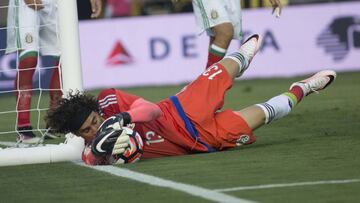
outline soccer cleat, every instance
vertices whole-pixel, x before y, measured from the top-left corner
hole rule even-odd
[[[324,89],[334,81],[336,77],[336,72],[332,70],[324,70],[317,73],[309,78],[303,80],[298,82],[293,83],[290,88],[291,90],[294,86],[298,86],[301,87],[303,91],[306,96],[314,92],[317,92]]]
[[[41,140],[41,138],[37,137],[32,131],[32,127],[30,126],[26,126],[24,127],[18,127],[17,131],[18,133],[17,141],[18,143],[31,144],[36,144],[40,142]]]
[[[47,126],[46,125],[46,129],[43,136],[45,140],[46,139],[56,139],[60,137],[61,136],[56,135],[55,131],[49,127]]]
[[[239,77],[246,71],[250,64],[252,60],[258,51],[260,47],[261,43],[261,39],[259,35],[258,34],[254,34],[245,41],[240,48],[239,52],[239,56],[241,60],[243,65],[241,66],[237,75],[235,76],[238,77]]]

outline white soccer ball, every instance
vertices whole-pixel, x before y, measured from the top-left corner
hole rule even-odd
[[[144,147],[142,139],[139,133],[132,129],[127,127],[123,127],[122,130],[126,132],[126,135],[128,135],[130,139],[129,141],[129,145],[125,151],[126,152],[124,152],[120,154],[112,155],[115,160],[115,164],[133,163],[139,160],[140,160],[141,157],[143,153],[143,147]]]

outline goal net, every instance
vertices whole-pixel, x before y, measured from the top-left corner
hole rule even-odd
[[[70,90],[82,90],[82,84],[77,14],[76,1],[52,0],[43,0],[43,5],[26,5],[24,1],[10,0],[7,5],[0,5],[1,18],[9,18],[5,22],[1,20],[0,29],[0,165],[8,165],[34,163],[41,163],[79,159],[83,145],[83,140],[67,134],[68,144],[55,144],[65,139],[49,141],[54,144],[45,144],[44,137],[48,130],[43,119],[49,107],[50,97],[54,92],[67,94]],[[29,142],[19,140],[21,134],[19,132],[23,124],[31,123],[32,129],[27,128],[24,132],[31,132],[37,136]],[[59,67],[59,77],[52,76]],[[60,83],[53,85],[54,79],[60,78]],[[8,17],[4,15],[4,13],[8,13]]]

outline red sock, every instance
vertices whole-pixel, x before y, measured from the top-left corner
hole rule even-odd
[[[59,100],[62,96],[62,91],[59,89],[61,88],[60,81],[59,66],[59,62],[57,59],[55,62],[55,67],[53,70],[51,75],[49,89],[51,90],[49,91],[50,97],[49,108],[53,109],[54,108],[55,108]]]
[[[291,93],[296,97],[297,101],[298,104],[302,99],[304,96],[304,94],[302,88],[298,86],[296,86],[292,87],[289,91]]]
[[[208,59],[206,67],[206,69],[208,68],[215,63],[219,61],[224,57],[222,56],[217,55],[213,53],[212,54],[209,50],[208,57]]]
[[[30,55],[32,56],[27,56],[19,60],[18,70],[15,81],[15,89],[18,90],[26,90],[24,91],[17,91],[16,93],[17,105],[16,110],[19,111],[26,111],[24,112],[18,112],[18,116],[17,121],[18,127],[30,126],[30,111],[32,91],[32,78],[35,71],[35,69],[37,65],[37,56]]]
[[[227,49],[221,47],[213,43],[209,46],[208,58],[207,65],[206,64],[206,69],[208,68],[215,63],[216,63],[222,59],[225,56],[226,52]]]

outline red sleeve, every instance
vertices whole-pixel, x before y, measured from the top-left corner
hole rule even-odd
[[[128,112],[132,118],[132,122],[147,122],[157,118],[160,116],[161,112],[160,108],[155,104],[148,101],[142,98],[119,90],[113,89],[106,89],[101,92],[98,97],[98,101],[101,112],[103,117],[107,118],[115,114],[122,112]]]
[[[155,104],[145,100],[141,98],[140,98],[136,100],[135,100],[131,106],[130,105],[130,110],[128,110],[129,115],[130,114],[132,121],[133,122],[147,122],[153,120],[157,118],[161,115],[161,111],[159,107]]]
[[[107,118],[113,115],[121,112],[128,111],[133,103],[138,99],[140,98],[140,97],[118,90],[111,88],[113,89],[106,89],[100,92],[98,96],[98,101],[99,107],[103,117]]]

